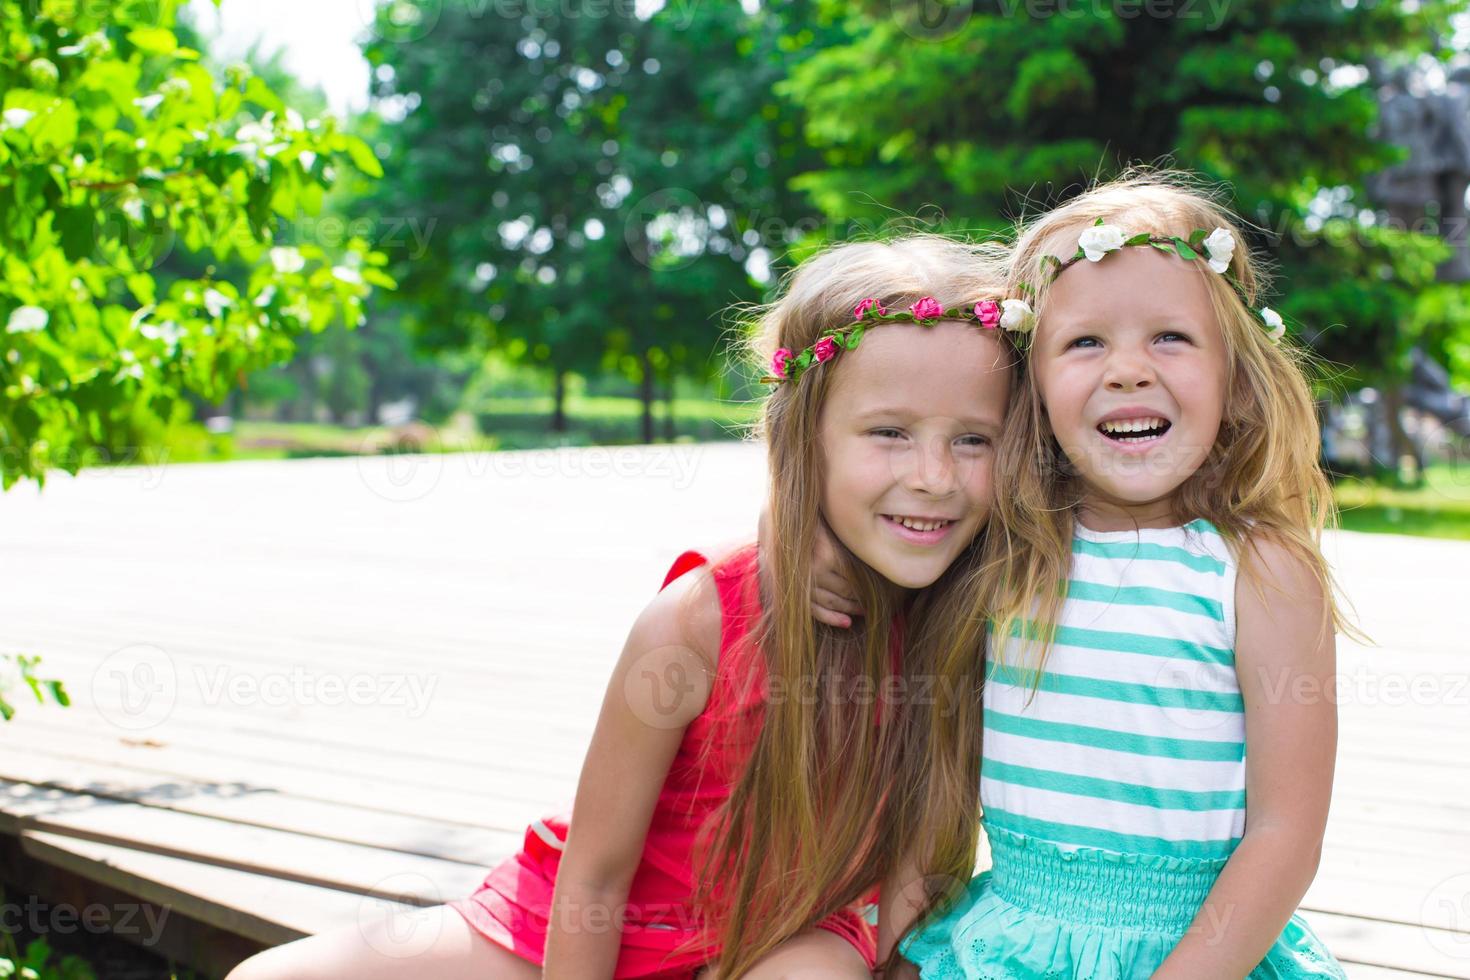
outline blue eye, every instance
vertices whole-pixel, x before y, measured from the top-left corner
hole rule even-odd
[[[1082,345],[1093,344],[1100,345],[1100,342],[1094,337],[1089,336],[1078,338],[1070,342],[1066,347],[1069,349]]]
[[[888,434],[892,434],[893,437],[901,437],[902,433],[898,430],[893,428],[880,428],[871,430],[870,434],[881,437],[888,437]]]
[[[961,437],[962,440],[977,440],[970,445],[982,446],[991,444],[989,438],[979,435],[971,434]]]
[[[1159,340],[1173,338],[1187,342],[1191,341],[1187,335],[1177,331],[1167,331],[1159,335]]]

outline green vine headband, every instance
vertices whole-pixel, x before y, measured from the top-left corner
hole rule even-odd
[[[1062,271],[1081,260],[1098,262],[1107,254],[1127,246],[1151,246],[1166,254],[1176,255],[1187,260],[1204,259],[1211,270],[1223,276],[1245,303],[1246,299],[1244,291],[1229,269],[1237,242],[1233,233],[1225,227],[1218,227],[1211,232],[1196,228],[1187,239],[1176,236],[1160,236],[1145,232],[1130,235],[1119,227],[1105,223],[1102,217],[1079,235],[1077,251],[1065,261],[1049,253],[1041,257],[1042,270],[1049,273],[1048,282],[1054,281]],[[1280,314],[1268,307],[1261,307],[1257,312],[1272,342],[1279,343],[1285,332],[1285,324]]]
[[[994,330],[998,329],[1017,334],[1025,333],[1034,328],[1034,317],[1030,304],[1020,299],[985,300],[968,307],[946,308],[932,297],[926,296],[913,303],[909,310],[891,313],[875,298],[867,298],[858,303],[853,312],[854,322],[821,337],[817,342],[798,353],[786,348],[778,348],[773,355],[770,375],[760,379],[762,383],[777,384],[798,379],[809,367],[830,361],[840,349],[852,350],[857,346],[869,326],[890,322],[912,322],[927,326],[945,320],[973,320],[983,329]]]

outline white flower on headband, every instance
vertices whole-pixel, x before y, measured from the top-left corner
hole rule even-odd
[[[1278,342],[1285,334],[1285,324],[1279,313],[1268,307],[1262,307],[1259,312],[1260,316],[1267,327],[1271,328],[1268,333],[1268,337],[1274,342]]]
[[[1203,246],[1208,258],[1208,265],[1215,272],[1221,274],[1225,273],[1229,267],[1236,245],[1236,241],[1231,231],[1223,227],[1217,227],[1203,242]]]
[[[1085,229],[1079,236],[1078,245],[1089,261],[1098,262],[1107,253],[1121,248],[1126,237],[1122,230],[1116,226],[1105,224],[1096,224]]]
[[[999,323],[1001,329],[1020,333],[1029,332],[1034,326],[1034,315],[1031,307],[1024,300],[1014,299],[1004,299],[1001,304],[1003,310]]]

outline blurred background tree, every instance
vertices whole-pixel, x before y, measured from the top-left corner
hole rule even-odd
[[[1394,389],[1408,377],[1410,348],[1421,344],[1439,361],[1470,340],[1470,320],[1431,314],[1464,293],[1464,284],[1435,285],[1435,267],[1448,253],[1435,234],[1389,225],[1365,194],[1365,179],[1402,158],[1404,152],[1375,137],[1378,96],[1367,66],[1374,61],[1410,61],[1465,8],[1459,0],[1406,4],[1268,0],[1086,3],[1050,0],[939,4],[922,0],[846,3],[827,0],[820,16],[844,26],[848,36],[795,67],[779,90],[807,111],[809,139],[828,150],[830,163],[797,179],[829,215],[862,215],[875,194],[884,205],[907,211],[934,204],[957,221],[1003,228],[1135,163],[1173,165],[1225,184],[1232,207],[1259,226],[1253,245],[1273,257],[1283,289],[1271,303],[1296,323],[1319,355],[1352,372],[1352,381]]]
[[[499,5],[461,0],[377,0],[358,39],[370,81],[364,109],[339,122],[277,50],[226,63],[171,3],[121,3],[93,24],[65,3],[0,2],[7,13],[7,128],[0,132],[0,195],[11,257],[0,305],[7,332],[7,446],[26,448],[6,479],[60,465],[68,449],[169,444],[190,415],[236,434],[220,453],[282,455],[427,447],[392,428],[415,418],[437,426],[446,449],[724,437],[750,418],[758,385],[731,356],[732,309],[765,299],[791,264],[824,243],[918,227],[988,236],[1136,163],[1194,169],[1257,226],[1252,244],[1273,259],[1280,288],[1271,300],[1324,361],[1322,395],[1376,402],[1393,429],[1373,458],[1385,475],[1425,441],[1398,424],[1406,381],[1428,361],[1446,364],[1452,384],[1470,385],[1470,294],[1447,269],[1435,213],[1417,225],[1368,195],[1374,180],[1408,156],[1379,122],[1385,80],[1411,74],[1432,89],[1470,61],[1467,1],[1223,0],[801,0],[780,4]],[[31,262],[51,247],[68,265]]]
[[[802,147],[799,109],[777,100],[771,90],[810,35],[801,25],[809,4],[797,3],[750,13],[733,4],[665,8],[644,19],[612,7],[604,18],[549,12],[510,25],[462,7],[446,6],[432,33],[404,44],[395,4],[381,8],[375,38],[365,49],[376,79],[375,93],[395,122],[381,129],[391,179],[376,186],[370,203],[381,220],[403,221],[433,233],[388,249],[403,287],[395,300],[420,343],[433,350],[499,350],[512,360],[544,369],[553,397],[551,429],[565,431],[566,376],[614,371],[635,386],[642,406],[641,437],[654,441],[653,404],[660,386],[669,395],[677,374],[705,384],[721,372],[719,310],[729,302],[755,299],[771,246],[784,248],[821,219],[787,185],[816,156]]]

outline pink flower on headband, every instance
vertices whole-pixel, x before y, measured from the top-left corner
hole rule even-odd
[[[911,311],[918,320],[929,320],[941,317],[945,310],[938,301],[931,297],[926,296],[920,299],[911,307]]]
[[[999,304],[992,300],[986,300],[975,304],[974,313],[981,326],[987,329],[996,329],[1000,324],[1002,313]]]
[[[787,364],[793,358],[793,352],[785,348],[779,348],[774,352],[772,363],[772,370],[775,377],[782,378],[786,377]]]
[[[820,339],[813,347],[813,353],[814,357],[817,362],[824,362],[830,360],[835,354],[837,347],[835,338],[829,335]]]
[[[887,310],[875,298],[868,298],[861,301],[854,309],[854,318],[858,320],[862,320],[870,310],[876,310],[878,315],[887,315]]]

